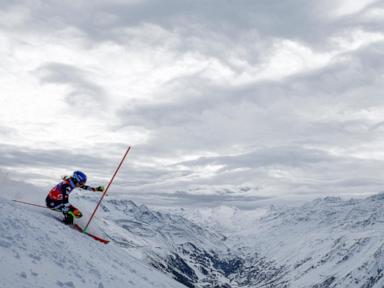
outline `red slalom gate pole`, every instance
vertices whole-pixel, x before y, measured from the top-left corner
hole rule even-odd
[[[113,181],[124,161],[127,155],[131,148],[131,146],[129,146],[123,157],[118,166],[116,170],[108,184],[99,201],[90,218],[88,221],[88,222],[83,230],[83,232],[87,232],[87,229],[94,216],[102,201],[107,192]]]

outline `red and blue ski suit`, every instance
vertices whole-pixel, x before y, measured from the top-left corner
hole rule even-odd
[[[69,224],[73,223],[73,219],[82,217],[82,213],[75,207],[69,203],[69,194],[76,188],[92,191],[101,191],[95,188],[85,185],[76,186],[73,177],[65,177],[63,180],[51,189],[46,198],[46,206],[51,209],[58,211],[62,211],[65,217],[64,221]]]

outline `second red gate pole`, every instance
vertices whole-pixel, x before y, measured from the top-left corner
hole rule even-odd
[[[129,146],[125,153],[116,170],[108,184],[99,201],[91,216],[83,230],[83,232],[87,232],[88,227],[94,216],[102,201],[112,183],[119,170],[123,163],[127,155],[131,148],[131,146]]]

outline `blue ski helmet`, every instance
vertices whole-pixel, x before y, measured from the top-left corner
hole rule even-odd
[[[76,171],[74,172],[72,177],[76,180],[76,182],[82,185],[86,183],[87,179],[87,177],[83,172],[79,171]]]

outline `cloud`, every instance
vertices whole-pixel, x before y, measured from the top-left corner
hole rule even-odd
[[[0,135],[1,135],[5,137],[9,136],[17,132],[16,131],[15,129],[12,129],[8,127],[0,126]]]
[[[56,159],[56,162],[61,168],[70,166],[74,166],[75,163],[88,166],[93,166],[100,165],[105,160],[100,157],[93,157],[66,150],[56,149],[47,150],[34,148],[30,148],[22,147],[18,148],[8,145],[0,145],[0,150],[2,155],[1,162],[2,166],[12,167],[21,165],[22,166],[43,166],[50,167],[52,164],[52,159]]]
[[[324,151],[313,149],[303,149],[303,147],[279,147],[267,148],[238,155],[232,156],[204,157],[195,160],[178,163],[181,165],[196,166],[209,164],[218,165],[224,165],[224,170],[228,168],[234,169],[237,168],[248,168],[263,167],[275,165],[288,166],[299,166],[310,164],[314,164],[320,162],[329,162],[330,158],[330,155]]]
[[[271,197],[251,196],[245,196],[233,194],[234,195],[214,194],[199,194],[194,191],[189,192],[181,191],[177,191],[174,193],[146,193],[146,196],[155,197],[159,200],[156,205],[162,206],[191,207],[200,207],[198,208],[207,207],[216,207],[221,205],[224,203],[227,205],[240,207],[244,209],[255,209],[255,205],[256,207],[260,201],[267,199]],[[134,200],[142,202],[143,200],[143,196],[133,194]]]
[[[274,5],[265,0],[261,1],[224,2],[220,1],[185,1],[165,0],[160,3],[156,1],[94,1],[90,3],[86,1],[77,1],[76,4],[68,2],[52,1],[48,4],[25,1],[21,1],[11,4],[5,1],[2,6],[5,11],[18,15],[26,15],[18,26],[24,29],[46,33],[50,31],[60,31],[72,27],[84,33],[92,42],[107,41],[115,41],[121,43],[128,43],[133,40],[147,36],[139,33],[131,34],[132,28],[139,28],[149,24],[161,27],[165,30],[179,35],[184,40],[177,42],[179,51],[199,51],[204,54],[214,55],[230,53],[224,49],[232,49],[236,47],[243,52],[248,62],[253,62],[252,59],[261,60],[255,52],[261,52],[263,48],[268,50],[268,41],[274,38],[288,39],[313,45],[322,45],[323,39],[345,27],[336,25],[334,17],[330,18],[336,8],[340,11],[339,18],[343,15],[343,11],[352,11],[344,1],[326,1],[322,4],[303,1],[286,1]],[[352,10],[358,12],[367,5],[362,4]],[[125,36],[133,36],[133,39]]]
[[[121,115],[126,122],[147,127],[154,131],[152,141],[155,145],[144,148],[140,152],[144,154],[167,158],[171,155],[215,154],[219,156],[196,157],[193,161],[176,162],[175,167],[184,167],[185,174],[184,179],[193,178],[193,175],[201,175],[187,184],[215,185],[213,183],[235,183],[239,185],[248,181],[264,187],[274,187],[273,191],[280,191],[321,193],[325,191],[361,191],[363,186],[370,191],[374,191],[382,186],[381,175],[373,177],[364,175],[375,175],[382,167],[382,157],[373,161],[361,156],[361,147],[380,141],[380,133],[372,133],[371,126],[381,123],[382,99],[380,93],[383,83],[381,78],[383,66],[380,61],[373,63],[374,59],[381,59],[382,43],[378,42],[344,55],[332,64],[322,68],[293,76],[281,81],[262,82],[239,88],[210,86],[202,79],[199,93],[186,93],[187,97],[159,105],[153,104],[136,107],[131,111]],[[202,177],[212,165],[222,167],[209,178]],[[236,156],[220,156],[231,154]],[[362,186],[356,185],[360,181]]]
[[[43,84],[57,84],[69,86],[70,90],[66,98],[67,104],[77,109],[81,108],[81,109],[93,107],[95,103],[102,104],[106,101],[107,96],[105,91],[102,87],[88,79],[91,72],[89,71],[83,71],[77,67],[66,64],[58,63],[46,63],[39,68],[37,72]]]
[[[381,42],[370,46],[363,50],[347,54],[341,59],[319,69],[300,74],[278,81],[261,82],[240,87],[233,87],[223,82],[221,86],[211,85],[202,79],[193,78],[183,86],[185,94],[177,87],[169,92],[176,96],[169,102],[143,104],[122,109],[120,115],[123,125],[130,124],[145,127],[152,131],[152,141],[159,146],[165,146],[177,151],[191,152],[190,148],[198,151],[214,149],[220,150],[235,145],[278,145],[296,142],[315,145],[322,141],[337,145],[353,140],[355,144],[364,141],[364,137],[370,137],[368,127],[380,120],[380,116],[374,120],[375,110],[379,113],[383,99],[380,95],[383,84],[381,77],[383,66],[379,60],[372,64],[373,59],[381,59]],[[163,142],[166,134],[167,141]]]
[[[345,0],[314,2],[292,0],[276,3],[269,1],[147,1],[79,1],[72,3],[54,0],[49,2],[29,1],[1,1],[0,35],[2,58],[0,74],[3,95],[0,119],[2,124],[0,149],[3,153],[0,165],[21,175],[29,172],[33,181],[47,183],[66,168],[83,167],[99,180],[105,180],[128,143],[135,146],[115,188],[121,192],[163,194],[170,201],[189,203],[230,201],[237,199],[297,193],[314,194],[352,189],[353,193],[378,189],[382,183],[380,179],[383,163],[381,128],[383,121],[383,61],[382,2],[369,0],[351,4]],[[246,196],[238,187],[253,187]],[[222,192],[222,186],[233,192],[230,196]],[[49,173],[51,179],[44,178]]]

